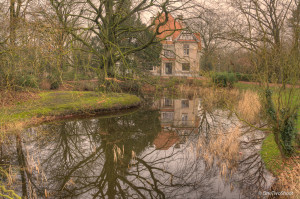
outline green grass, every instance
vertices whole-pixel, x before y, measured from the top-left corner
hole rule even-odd
[[[289,99],[289,90],[287,90],[281,94],[283,103],[287,104],[292,108],[297,108],[298,105],[298,110],[297,115],[298,113],[297,126],[296,124],[298,132],[300,131],[300,109],[299,105],[300,97],[300,89],[296,89],[296,90],[291,99]],[[275,105],[279,103],[275,101],[279,98],[278,97],[279,93],[275,91],[273,97],[275,99],[274,102]],[[285,106],[287,106],[286,104]]]
[[[116,93],[98,93],[90,91],[56,91],[54,92],[45,92],[39,93],[40,98],[34,100],[23,102],[11,107],[4,107],[0,108],[0,122],[1,126],[9,124],[15,124],[19,122],[29,122],[33,117],[54,116],[60,116],[82,114],[89,113],[97,111],[108,111],[114,109],[120,109],[126,107],[138,105],[141,99],[136,96],[128,94]]]
[[[234,84],[234,87],[240,90],[257,90],[259,89],[259,85],[251,84],[249,84],[238,82]]]
[[[279,175],[277,174],[282,170],[284,166],[283,161],[281,157],[280,152],[277,145],[276,144],[274,139],[274,135],[271,133],[269,133],[263,142],[261,151],[260,151],[263,162],[264,161],[266,168],[270,171],[275,175]]]
[[[287,88],[282,95],[282,100],[286,102],[284,103],[291,103],[293,107],[294,106],[299,106],[300,94],[300,89],[298,88],[295,89],[295,93],[293,95],[293,99],[288,102],[288,98],[290,90],[291,89]],[[240,90],[247,90],[258,91],[256,92],[262,91],[260,86],[258,85],[252,84],[248,84],[239,82],[235,84],[235,88],[239,89]],[[279,89],[275,87],[271,87],[271,91],[272,90],[274,94],[273,95],[274,103],[276,106],[278,97]],[[297,130],[300,131],[300,108],[298,108],[298,115],[297,126]]]
[[[267,136],[263,142],[261,152],[261,156],[265,164],[267,169],[273,173],[274,175],[278,175],[278,174],[284,167],[283,160],[280,154],[280,152],[276,143],[275,144],[274,135],[271,133],[267,135]],[[300,89],[298,88],[295,89],[293,94],[293,98],[290,100],[288,99],[291,89],[288,88],[280,94],[281,96],[282,103],[287,104],[291,107],[295,107],[299,106],[300,94]],[[235,86],[237,89],[242,90],[250,90],[258,92],[262,95],[262,88],[258,85],[253,84],[249,84],[238,82]],[[276,107],[278,105],[279,89],[278,87],[270,87],[273,92],[273,96],[272,96],[274,104]],[[300,108],[298,108],[298,114],[297,127],[298,133],[300,130]]]

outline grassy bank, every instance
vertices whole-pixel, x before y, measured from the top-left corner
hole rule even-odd
[[[262,146],[260,153],[263,161],[267,169],[275,175],[277,179],[275,183],[272,187],[272,190],[278,192],[282,191],[289,192],[293,192],[293,195],[287,197],[285,196],[281,196],[278,198],[287,198],[296,199],[300,198],[300,174],[299,147],[295,142],[296,148],[296,152],[293,157],[287,158],[286,159],[282,158],[280,152],[276,143],[274,139],[274,133],[269,133],[264,140]],[[276,107],[278,103],[285,104],[289,103],[289,106],[296,108],[299,106],[300,88],[295,88],[295,92],[292,99],[288,98],[291,90],[292,89],[288,88],[284,91],[280,91],[278,87],[274,86],[270,88],[273,90],[273,101]],[[262,94],[260,91],[262,91],[260,85],[251,84],[247,84],[240,82],[235,85],[238,90],[246,91],[250,90]],[[300,111],[298,108],[298,114],[297,127],[298,133],[300,130]],[[279,102],[279,92],[281,97]]]
[[[269,133],[266,137],[263,142],[261,151],[260,152],[263,160],[267,169],[277,176],[279,173],[283,168],[283,161],[280,154],[278,147],[275,142],[273,133]]]
[[[42,92],[37,94],[35,98],[24,102],[20,102],[10,106],[2,106],[0,109],[0,129],[3,131],[18,129],[28,125],[59,118],[68,117],[75,115],[79,115],[116,110],[137,106],[140,102],[140,99],[136,96],[128,94],[118,93],[102,93],[79,91],[58,91],[54,92]]]
[[[281,191],[290,192],[294,193],[290,196],[281,196],[278,198],[287,198],[296,199],[300,198],[300,179],[299,177],[300,173],[299,150],[297,151],[295,156],[288,159],[283,160],[274,139],[274,135],[271,133],[267,135],[267,136],[263,142],[261,152],[261,156],[265,164],[266,168],[270,171],[277,177],[277,181],[275,183],[272,187],[272,190],[279,192]]]

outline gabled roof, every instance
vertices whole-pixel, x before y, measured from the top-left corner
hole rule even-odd
[[[180,140],[179,136],[174,132],[165,132],[163,131],[158,134],[153,143],[155,145],[156,149],[161,150],[167,150],[175,144],[179,142]]]
[[[172,36],[172,40],[175,40],[180,34],[182,27],[182,25],[177,21],[174,18],[171,14],[168,14],[168,20],[166,24],[162,26],[159,27],[159,33],[162,33],[156,36],[161,39],[165,38],[169,36]],[[165,20],[165,14],[162,14],[160,17],[155,20],[155,24],[156,26],[160,23],[164,22]]]
[[[159,27],[159,32],[162,34],[157,35],[158,38],[163,39],[169,36],[173,37],[172,38],[172,41],[167,41],[165,40],[161,42],[164,44],[171,44],[179,38],[183,31],[187,31],[183,29],[184,26],[169,13],[168,16],[168,20],[166,24],[162,26]],[[201,42],[200,33],[192,33],[193,37],[194,35],[195,40],[179,40],[182,41],[194,41],[198,43],[199,51],[201,48]],[[157,27],[159,23],[164,22],[165,18],[165,14],[163,14],[155,20],[155,24]]]

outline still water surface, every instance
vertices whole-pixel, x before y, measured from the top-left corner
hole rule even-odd
[[[117,115],[68,120],[46,124],[28,129],[22,136],[17,135],[14,143],[5,149],[14,154],[15,159],[10,161],[14,168],[22,168],[15,176],[18,194],[30,198],[74,198],[78,199],[101,198],[196,198],[211,199],[260,198],[259,193],[269,188],[274,179],[265,169],[259,154],[259,150],[263,134],[258,132],[251,132],[240,137],[241,145],[238,164],[227,173],[222,175],[222,169],[216,164],[209,165],[199,152],[204,149],[196,146],[200,139],[209,139],[215,128],[222,129],[225,133],[230,128],[238,125],[241,129],[239,122],[224,111],[216,110],[209,113],[204,111],[201,106],[201,100],[197,98],[187,99],[183,98],[177,99],[163,97],[159,100],[149,99],[147,104],[139,109]]]

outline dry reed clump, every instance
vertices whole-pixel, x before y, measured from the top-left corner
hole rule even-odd
[[[283,171],[279,174],[278,179],[278,180],[275,185],[275,189],[286,192],[293,192],[293,194],[289,196],[282,195],[279,197],[284,199],[287,198],[292,199],[296,199],[300,198],[300,177],[299,179],[300,173],[300,162],[296,160],[296,162],[294,162],[291,164],[286,166]]]
[[[123,151],[116,145],[115,144],[113,148],[114,158],[114,162],[116,162],[124,157],[124,145],[123,147]]]
[[[216,107],[230,107],[234,104],[236,104],[239,98],[240,93],[239,90],[235,89],[230,89],[219,88],[215,89],[211,88],[204,88],[199,91],[201,97],[202,103],[201,105],[206,109],[209,110],[211,110]]]
[[[209,88],[204,88],[200,91],[201,99],[201,106],[207,110],[212,110],[215,105],[216,105],[218,100],[217,95],[218,94],[211,89]]]
[[[187,93],[198,93],[198,88],[195,87],[190,85],[180,84],[178,87],[180,93],[184,94]]]
[[[225,133],[220,131],[216,134],[212,135],[208,143],[204,140],[206,139],[200,136],[197,146],[198,155],[203,157],[208,166],[212,166],[215,162],[219,166],[222,177],[227,175],[228,171],[232,171],[234,170],[239,157],[239,150],[240,146],[239,139],[241,133],[239,128],[237,127],[232,129]]]
[[[50,80],[45,79],[41,80],[41,82],[39,84],[39,88],[43,90],[50,90],[51,88],[51,83],[48,81]]]
[[[236,110],[237,108],[237,113],[241,118],[242,119],[250,123],[254,123],[258,121],[259,119],[259,114],[261,110],[261,103],[258,94],[255,92],[247,90],[241,94],[241,97],[237,105]]]

